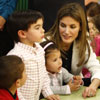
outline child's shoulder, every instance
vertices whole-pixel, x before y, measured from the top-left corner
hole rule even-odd
[[[3,97],[6,95],[7,96],[9,94],[7,90],[5,89],[0,89],[0,96],[0,100],[3,100],[1,98],[5,99]]]
[[[22,58],[22,55],[25,55],[25,53],[22,49],[21,51],[20,48],[16,48],[14,45],[14,48],[10,50],[7,54],[8,55],[16,55]]]
[[[25,52],[19,48],[14,47],[14,48],[9,51],[7,55],[12,55],[10,54],[15,55],[19,55],[23,53],[21,52]]]
[[[62,70],[62,73],[65,73],[70,74],[67,69],[66,70],[63,66],[61,70]]]
[[[66,71],[68,69],[66,69],[63,67],[60,69]]]
[[[68,73],[67,68],[66,70],[63,66],[61,69],[62,73]]]

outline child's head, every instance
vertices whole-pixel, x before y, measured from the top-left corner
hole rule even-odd
[[[41,40],[44,36],[43,21],[44,20],[43,16],[40,12],[31,10],[27,10],[25,11],[15,11],[8,19],[7,27],[8,31],[15,42],[19,42],[19,41],[26,44],[30,45],[35,42],[40,42]]]
[[[59,50],[54,42],[50,41],[45,41],[41,43],[41,46],[44,48],[45,54],[46,65],[47,71],[52,72],[50,73],[55,73],[59,72],[62,66],[62,62],[60,50]]]
[[[100,34],[100,14],[97,15],[92,18],[92,21],[96,28],[97,28]]]
[[[89,31],[90,37],[93,38],[97,35],[99,31],[98,30],[92,20],[93,18],[89,21],[88,20]]]
[[[92,17],[100,13],[100,4],[99,4],[96,2],[93,2],[89,3],[86,7],[86,12],[88,17]]]
[[[15,84],[15,88],[17,88],[21,86],[25,83],[26,79],[25,67],[23,62],[21,58],[17,56],[13,55],[8,55],[10,56],[4,56],[0,57],[0,88],[5,88],[9,89],[10,88]]]

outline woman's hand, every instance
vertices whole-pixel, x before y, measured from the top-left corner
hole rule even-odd
[[[87,87],[82,94],[82,95],[84,98],[88,97],[92,97],[96,95],[96,89],[91,87]]]
[[[82,94],[82,95],[84,98],[88,97],[92,97],[96,95],[96,92],[99,85],[100,87],[100,80],[95,78],[94,80],[93,78],[93,80],[89,87],[85,88],[85,89]]]

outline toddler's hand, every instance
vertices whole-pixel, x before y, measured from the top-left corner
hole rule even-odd
[[[49,96],[48,95],[47,100],[60,100],[60,99],[59,95],[53,95],[55,94]]]
[[[74,81],[74,83],[71,79],[68,84],[70,88],[71,92],[74,91],[78,90],[80,87],[80,83],[78,81]]]
[[[73,76],[73,81],[76,82],[77,82],[81,85],[83,85],[83,81],[81,77],[82,76]]]

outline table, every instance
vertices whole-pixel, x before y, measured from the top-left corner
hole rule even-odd
[[[82,91],[83,91],[85,87],[83,85],[78,91],[74,91],[72,94],[68,95],[60,95],[60,99],[63,100],[100,100],[100,89],[97,90],[97,93],[95,97],[90,97],[89,99],[89,97],[85,99],[82,97]],[[45,99],[40,99],[43,100],[47,100]]]
[[[100,63],[100,56],[97,56],[97,58],[99,61]]]

